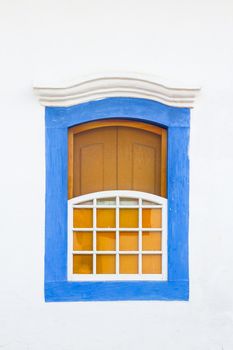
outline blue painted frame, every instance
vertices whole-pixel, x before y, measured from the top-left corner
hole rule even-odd
[[[158,102],[145,99],[121,97],[117,98],[107,98],[102,100],[89,102],[70,107],[46,107],[45,121],[46,125],[46,212],[45,235],[45,301],[102,301],[125,300],[189,300],[188,241],[189,195],[189,162],[188,155],[190,120],[190,110],[186,108],[169,107]],[[168,132],[168,164],[167,173],[168,205],[168,281],[139,281],[67,282],[67,196],[68,154],[68,128],[83,123],[97,120],[119,118],[144,121],[167,128]]]

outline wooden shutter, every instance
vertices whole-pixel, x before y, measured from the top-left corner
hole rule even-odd
[[[166,155],[167,149],[166,130],[149,124],[138,122],[123,120],[104,121],[92,122],[78,126],[69,129],[69,179],[68,190],[70,198],[89,193],[107,190],[135,190],[155,194],[161,196],[166,197]]]

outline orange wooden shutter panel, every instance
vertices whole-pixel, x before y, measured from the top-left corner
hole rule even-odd
[[[93,122],[74,127],[69,129],[69,179],[68,190],[70,198],[89,193],[107,190],[133,190],[151,193],[165,197],[166,193],[166,155],[167,151],[166,130],[152,125],[139,122],[120,120],[105,121]]]

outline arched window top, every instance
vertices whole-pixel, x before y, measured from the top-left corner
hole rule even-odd
[[[167,199],[156,195],[144,192],[138,191],[113,190],[112,190],[110,191],[104,191],[92,193],[75,197],[69,200],[69,203],[74,206],[83,207],[89,207],[94,205],[94,201],[96,201],[96,206],[106,206],[108,207],[115,206],[118,200],[118,205],[122,206],[131,207],[135,207],[139,205],[139,200],[141,200],[143,206],[161,206],[167,204]]]

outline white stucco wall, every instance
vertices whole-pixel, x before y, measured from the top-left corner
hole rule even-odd
[[[0,0],[0,101],[0,146],[1,171],[0,192],[1,219],[0,230],[0,348],[7,350],[47,349],[52,350],[132,349],[233,350],[233,217],[232,213],[233,143],[233,42],[233,2],[229,0],[142,0],[95,0]],[[202,93],[192,114],[190,154],[191,163],[190,220],[190,302],[134,302],[44,303],[43,293],[44,215],[45,158],[44,140],[44,110],[38,103],[32,92],[33,81],[67,81],[86,74],[117,70],[150,73],[189,84],[201,85]]]

